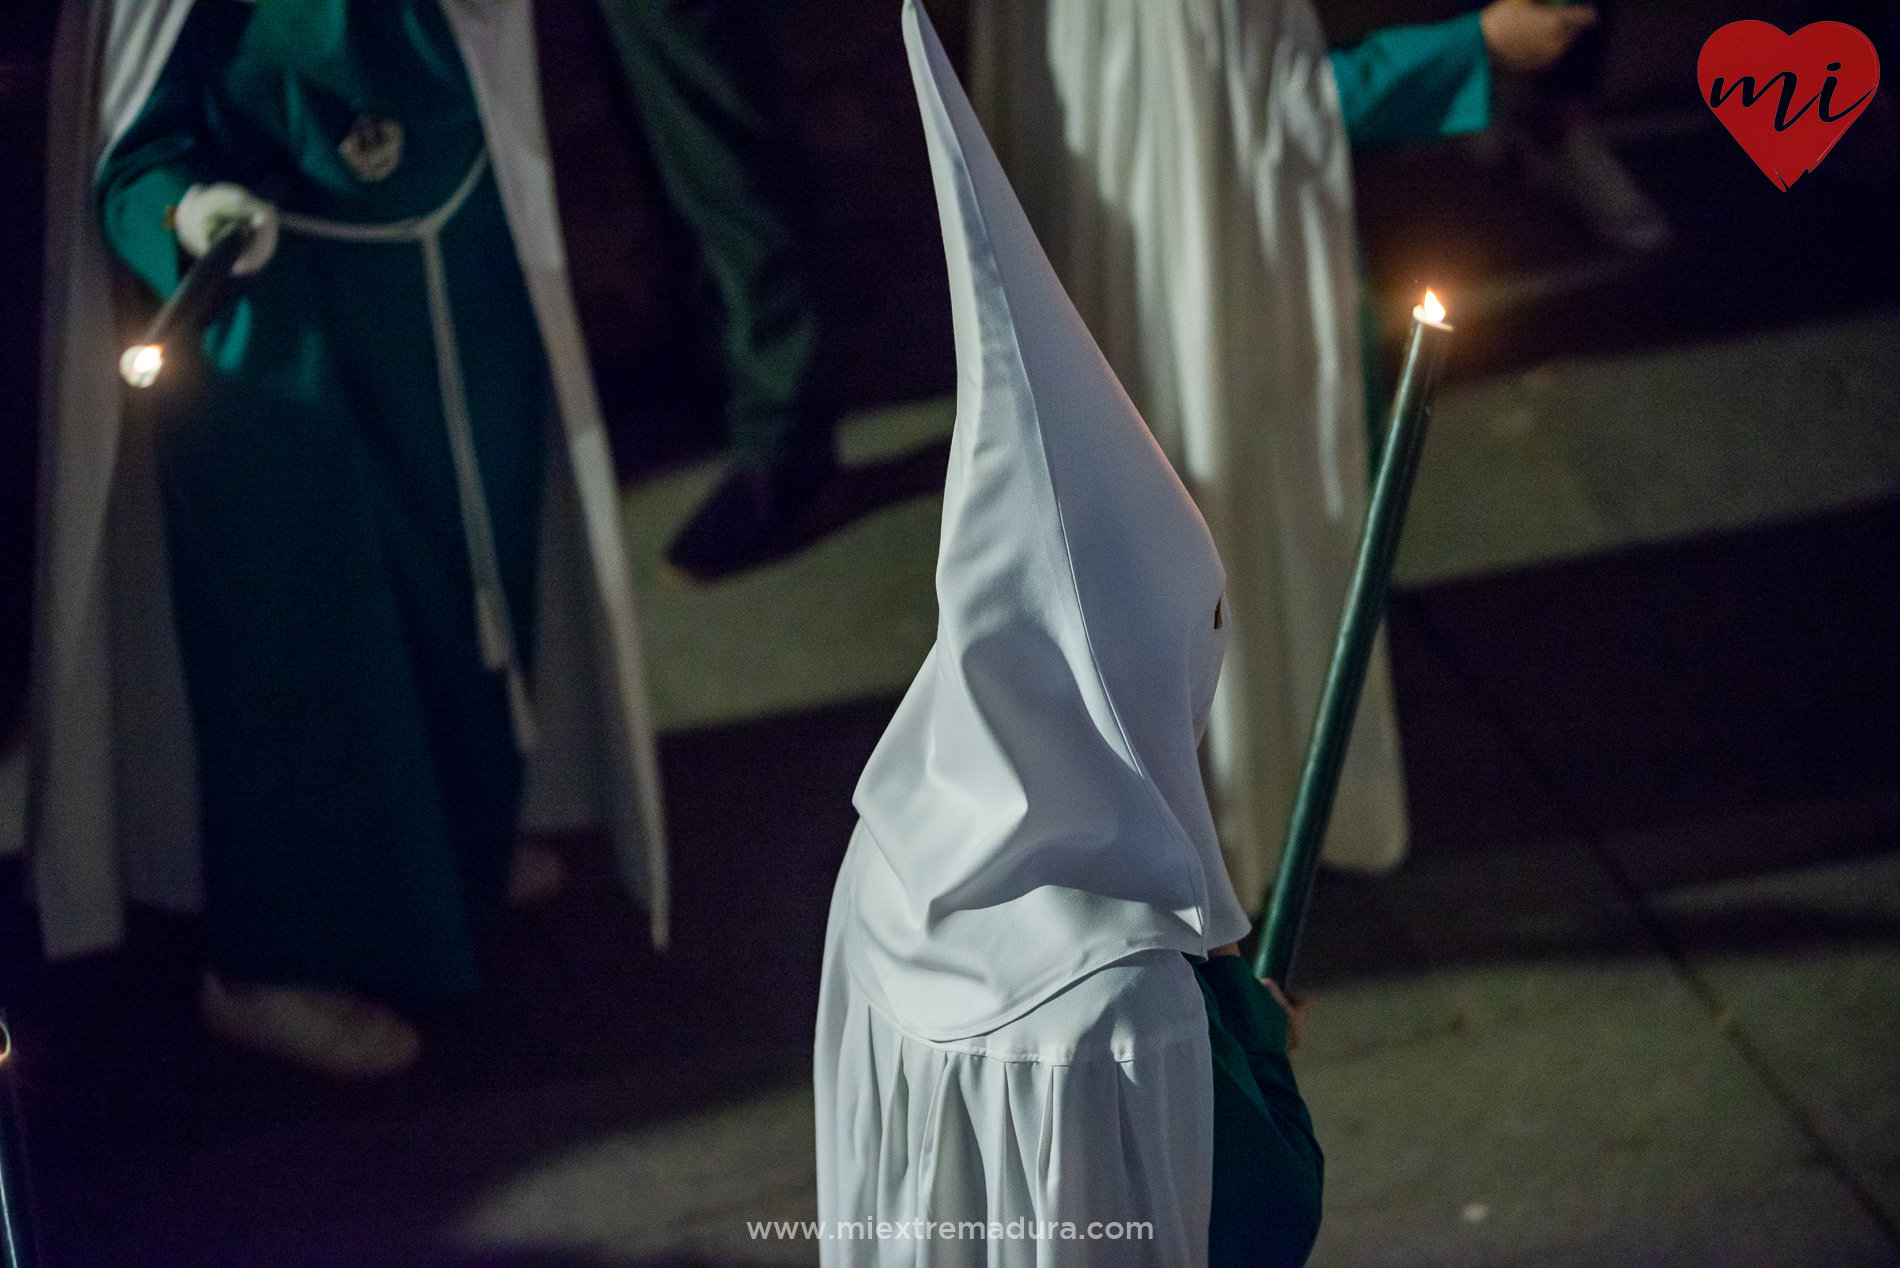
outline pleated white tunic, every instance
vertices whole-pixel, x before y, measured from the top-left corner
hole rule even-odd
[[[842,886],[834,902],[817,1026],[817,1126],[822,1262],[839,1268],[906,1265],[1190,1265],[1206,1263],[1211,1194],[1213,1089],[1207,1013],[1190,963],[1175,951],[1146,951],[1085,977],[1027,1014],[986,1034],[942,1043],[919,1038],[894,1021],[880,990],[859,985],[846,965],[839,913],[846,901]],[[852,850],[871,848],[859,835]]]

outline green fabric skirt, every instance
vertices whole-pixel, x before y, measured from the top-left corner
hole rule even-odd
[[[476,984],[471,932],[502,904],[522,784],[502,676],[484,669],[477,644],[472,586],[443,414],[418,244],[342,244],[287,234],[242,301],[206,335],[202,355],[176,358],[154,415],[175,613],[197,743],[210,952],[215,966],[236,978],[264,983],[349,986],[409,999],[456,995]],[[547,364],[491,174],[441,234],[473,433],[521,656],[530,661],[544,436],[550,404]]]

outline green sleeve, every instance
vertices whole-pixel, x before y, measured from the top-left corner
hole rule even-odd
[[[1216,956],[1194,966],[1208,1012],[1214,1076],[1214,1164],[1208,1259],[1211,1268],[1233,1265],[1300,1265],[1311,1251],[1320,1224],[1323,1158],[1286,1054],[1286,1016],[1240,956]]]
[[[1377,30],[1351,48],[1332,52],[1331,59],[1349,141],[1357,149],[1483,130],[1490,122],[1490,65],[1478,14],[1471,13],[1450,21]]]
[[[197,5],[140,114],[102,163],[96,183],[103,235],[114,252],[160,296],[169,295],[180,281],[179,252],[169,213],[192,184],[234,178],[221,170],[207,139],[214,133],[207,115],[207,73],[236,36],[225,10],[244,9],[238,5]]]

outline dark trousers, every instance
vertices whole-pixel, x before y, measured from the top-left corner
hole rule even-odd
[[[798,194],[798,165],[771,66],[768,13],[749,0],[600,0],[667,196],[693,236],[723,309],[722,354],[729,390],[727,414],[731,446],[740,463],[757,467],[797,458],[800,453],[829,442],[829,410],[817,386],[817,315],[799,259],[792,213]]]

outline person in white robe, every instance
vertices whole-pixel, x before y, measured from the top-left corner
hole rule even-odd
[[[1225,576],[1207,526],[1063,293],[925,17],[906,0],[904,30],[937,190],[953,309],[959,387],[937,569],[938,639],[864,770],[853,800],[860,816],[834,892],[826,943],[815,1050],[820,1251],[825,1264],[1208,1264],[1211,1231],[1246,1226],[1219,1262],[1299,1262],[1318,1224],[1319,1153],[1285,1061],[1285,1017],[1231,951],[1249,925],[1223,866],[1196,755],[1226,643]]]
[[[1100,345],[1206,516],[1229,572],[1233,636],[1210,723],[1205,758],[1222,846],[1237,889],[1249,904],[1261,902],[1277,865],[1366,512],[1368,400],[1349,148],[1482,129],[1490,118],[1490,61],[1523,71],[1550,63],[1595,18],[1592,9],[1503,0],[1452,21],[1376,32],[1357,47],[1331,54],[1310,0],[974,0],[971,61],[976,107],[1048,253]],[[1330,865],[1375,874],[1398,865],[1408,848],[1404,783],[1388,658],[1382,634],[1369,669],[1322,857]]]

